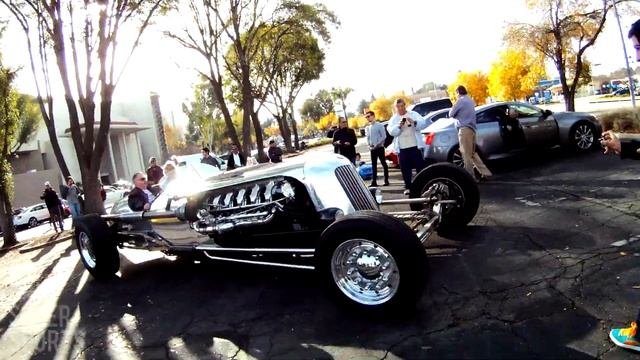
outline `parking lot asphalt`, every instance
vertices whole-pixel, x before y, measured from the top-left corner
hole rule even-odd
[[[84,270],[73,245],[70,241],[23,254],[11,252],[0,255],[0,358],[23,359],[111,359],[272,358],[299,359],[338,358],[342,359],[441,358],[581,358],[630,359],[638,355],[612,346],[607,335],[610,328],[629,324],[640,306],[640,202],[640,162],[624,161],[596,153],[577,155],[555,150],[488,164],[496,176],[481,185],[481,207],[470,226],[451,233],[434,235],[427,244],[429,259],[429,282],[415,311],[400,316],[360,313],[339,305],[323,291],[312,272],[221,264],[182,264],[156,253],[124,251],[120,277],[107,285],[93,281]],[[402,197],[400,171],[393,169],[391,187],[383,189],[386,197]]]

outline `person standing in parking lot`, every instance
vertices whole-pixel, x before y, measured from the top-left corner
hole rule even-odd
[[[58,232],[58,228],[59,226],[60,232],[64,231],[62,216],[61,206],[62,206],[60,199],[55,191],[51,186],[48,180],[45,184],[45,188],[40,198],[44,200],[50,216],[50,221],[53,225],[55,231]]]
[[[354,130],[349,128],[347,119],[344,117],[339,117],[339,128],[334,132],[333,136],[333,140],[334,148],[336,152],[346,157],[351,163],[355,163],[355,157],[356,153],[355,146],[357,142],[357,138]]]
[[[463,86],[458,86],[456,90],[458,99],[449,112],[449,117],[455,119],[455,126],[458,131],[459,145],[460,150],[464,163],[464,168],[468,171],[471,176],[475,178],[474,167],[478,170],[482,178],[487,178],[493,175],[483,162],[476,150],[475,140],[477,127],[476,122],[475,103],[468,95],[466,88]]]
[[[239,146],[236,144],[232,144],[231,149],[231,150],[227,164],[227,169],[229,170],[233,170],[240,167],[246,166],[246,159],[244,155],[239,151]]]
[[[423,154],[423,150],[426,145],[422,140],[421,131],[427,127],[426,121],[419,113],[412,111],[407,111],[405,101],[399,98],[395,102],[396,113],[391,118],[388,123],[388,133],[394,137],[394,148],[399,157],[400,166],[405,188],[404,194],[408,196],[412,178],[413,169],[419,172],[424,168],[425,164]]]
[[[73,220],[81,215],[80,201],[79,197],[82,193],[75,183],[74,179],[70,175],[67,179],[67,187],[68,187],[66,199],[70,208]]]
[[[201,152],[203,157],[201,159],[201,163],[202,163],[217,167],[220,169],[220,165],[216,159],[210,155],[210,149],[206,147],[203,147]]]
[[[366,129],[367,141],[370,151],[372,166],[372,179],[371,186],[373,187],[377,186],[377,161],[380,160],[384,173],[384,186],[389,186],[389,180],[388,167],[386,163],[384,145],[387,135],[384,126],[375,119],[375,115],[373,111],[367,111],[364,116],[368,120],[369,124]]]
[[[149,162],[149,167],[146,171],[148,181],[148,185],[151,186],[158,184],[159,181],[164,175],[162,168],[158,165],[157,166],[157,161],[155,157],[150,157]]]
[[[275,140],[270,140],[269,143],[268,156],[271,162],[273,163],[277,163],[282,162],[282,156],[283,154],[282,149],[279,148],[276,143]]]

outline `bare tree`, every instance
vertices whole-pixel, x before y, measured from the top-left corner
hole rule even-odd
[[[229,26],[226,22],[220,21],[216,13],[215,4],[208,0],[189,0],[188,7],[191,22],[182,29],[181,33],[165,32],[167,36],[175,40],[185,48],[195,51],[203,57],[208,65],[206,70],[196,70],[209,82],[215,98],[227,127],[228,134],[232,142],[240,144],[237,132],[233,124],[231,113],[228,107],[224,89],[223,66],[223,53],[228,45],[223,36],[225,28]]]
[[[49,130],[50,139],[54,144],[56,135],[52,117],[53,99],[51,88],[48,52],[53,51],[62,86],[70,123],[71,136],[79,165],[85,194],[85,213],[103,213],[104,209],[99,190],[98,179],[102,157],[106,147],[111,123],[111,108],[113,95],[126,65],[140,42],[141,37],[155,14],[168,9],[172,1],[164,0],[88,0],[81,2],[70,0],[0,0],[21,24],[29,42],[37,35],[37,46],[40,62],[36,67],[31,44],[29,49],[32,61],[32,70],[37,83],[40,78],[44,79],[47,96],[48,109],[42,111]],[[119,61],[121,33],[135,33],[135,40],[128,46],[122,66],[115,66]],[[29,30],[35,27],[37,31],[36,35]],[[99,95],[99,104],[95,103]]]

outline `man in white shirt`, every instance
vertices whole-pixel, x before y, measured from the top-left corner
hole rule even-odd
[[[427,122],[421,115],[413,111],[407,111],[405,101],[399,98],[395,102],[396,113],[390,118],[387,129],[394,138],[394,148],[399,157],[400,166],[405,186],[404,194],[408,196],[414,168],[418,173],[424,168],[425,164],[423,154],[423,150],[426,146],[422,139],[420,131],[427,127]]]

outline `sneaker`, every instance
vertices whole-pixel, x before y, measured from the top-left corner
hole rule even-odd
[[[390,184],[388,180],[386,180],[383,185],[384,186],[389,186]]]
[[[368,186],[371,187],[378,187],[377,182],[373,182]]]
[[[405,195],[410,195],[410,190],[409,189],[405,189],[403,193]]]
[[[636,322],[632,322],[630,327],[628,328],[612,329],[609,334],[610,339],[612,340],[614,344],[620,347],[640,352],[640,338],[636,336],[637,325]]]

